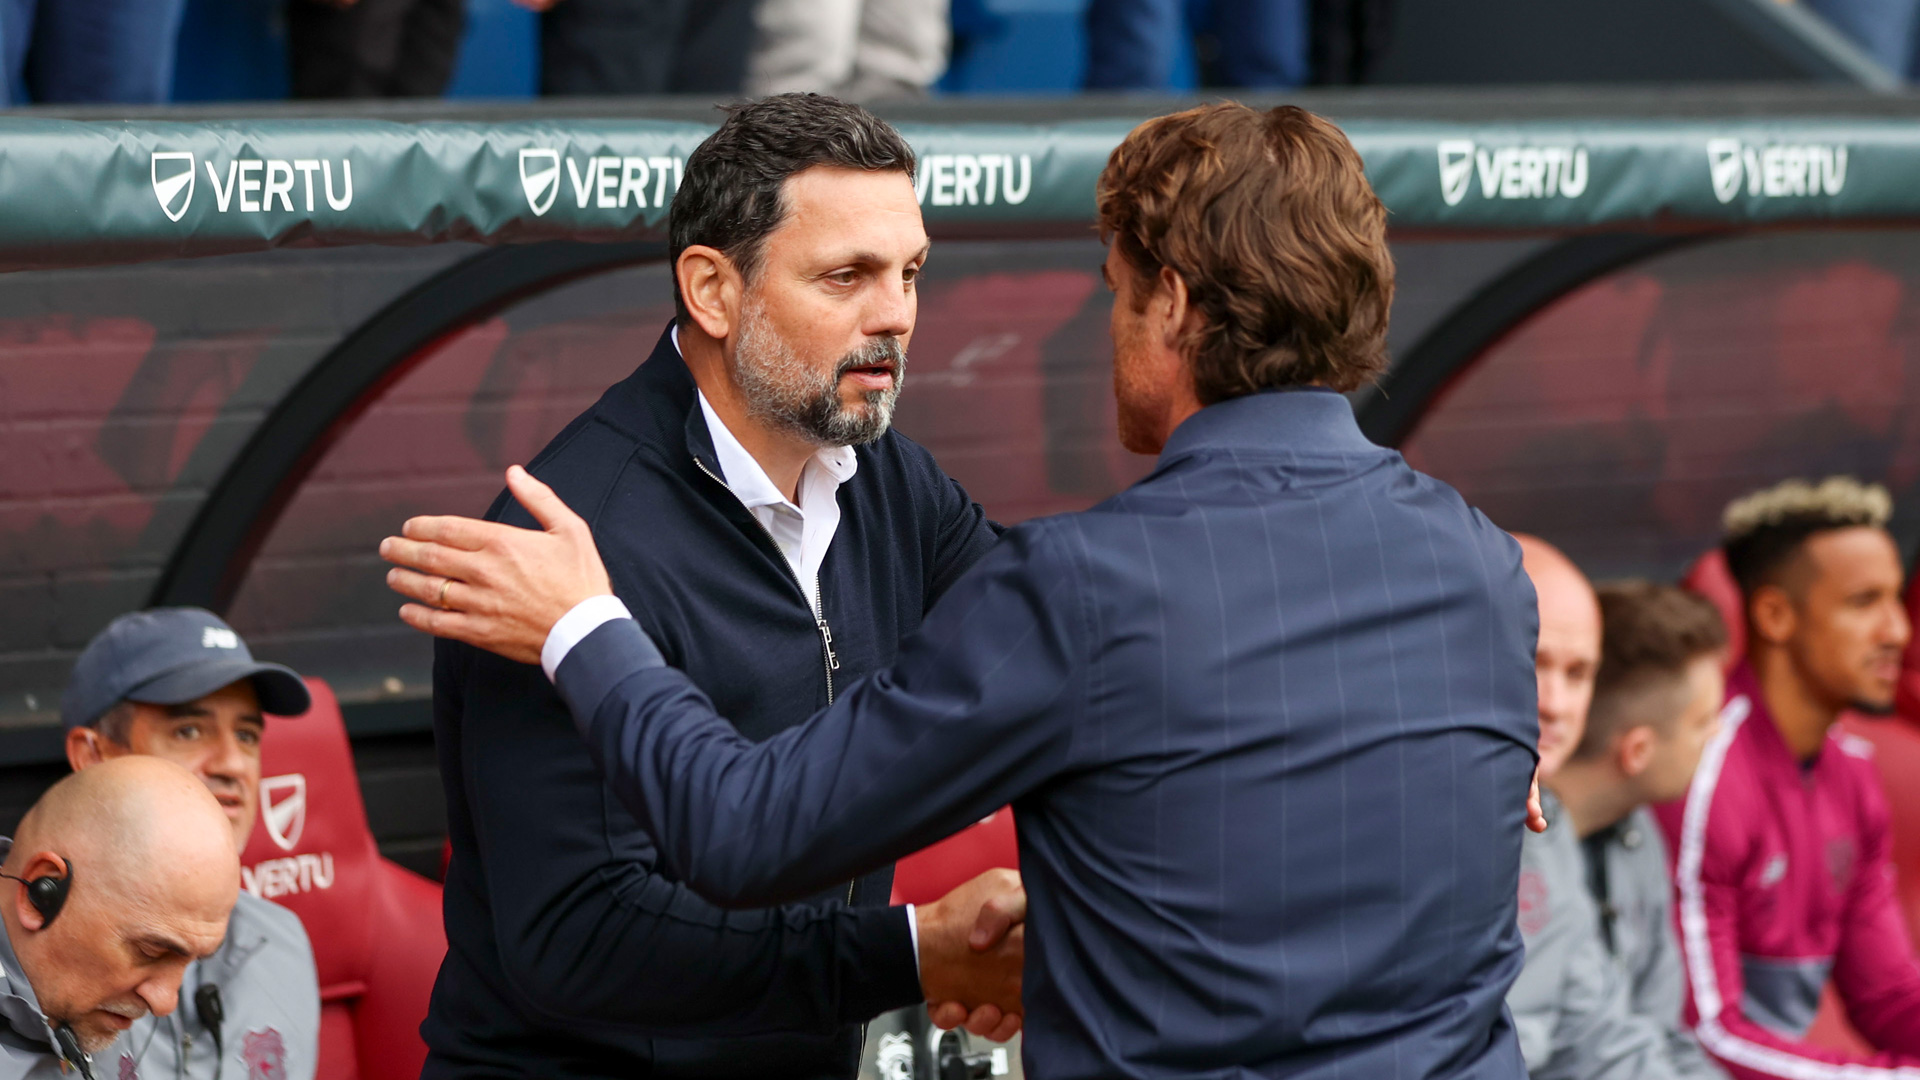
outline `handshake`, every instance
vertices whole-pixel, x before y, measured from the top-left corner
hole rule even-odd
[[[1021,993],[1026,897],[1019,875],[1010,869],[992,869],[961,885],[933,903],[916,906],[919,970],[933,1025],[943,1028],[964,1027],[971,1034],[1003,1042],[1020,1031],[1022,1022]]]

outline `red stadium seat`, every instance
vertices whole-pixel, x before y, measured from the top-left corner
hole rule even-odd
[[[1715,547],[1699,557],[1683,575],[1679,585],[1710,600],[1719,611],[1728,631],[1730,645],[1726,666],[1730,669],[1744,656],[1745,639],[1744,608],[1739,588],[1727,568],[1723,553]]]
[[[902,859],[896,864],[892,896],[892,903],[924,904],[937,900],[959,885],[996,866],[1018,870],[1018,860],[1013,811],[1009,808],[1003,808],[980,822],[928,848]]]
[[[293,910],[303,921],[314,947],[323,1003],[317,1080],[415,1080],[427,1053],[417,1028],[425,1016],[431,987],[446,950],[440,886],[381,857],[371,833],[337,700],[322,680],[307,679],[315,704],[302,719],[268,723],[262,746],[261,813],[242,859],[244,888]]]
[[[1909,579],[1906,596],[1906,610],[1910,621],[1917,629],[1905,651],[1902,664],[1902,672],[1896,693],[1896,711],[1898,715],[1920,725],[1920,573]]]

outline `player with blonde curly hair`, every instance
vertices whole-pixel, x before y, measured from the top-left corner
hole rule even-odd
[[[1920,1074],[1920,972],[1894,892],[1888,811],[1867,744],[1835,727],[1845,709],[1884,711],[1891,706],[1910,627],[1903,605],[1903,562],[1887,527],[1893,504],[1885,488],[1835,476],[1817,484],[1794,479],[1735,501],[1725,510],[1723,552],[1744,597],[1747,659],[1729,675],[1722,731],[1707,745],[1685,800],[1662,807],[1659,816],[1673,854],[1681,944],[1688,977],[1687,1015],[1702,1045],[1739,1077],[1852,1080]],[[1877,1052],[1865,1056],[1811,1046],[1804,1039],[1829,983],[1838,993],[1850,1021]]]

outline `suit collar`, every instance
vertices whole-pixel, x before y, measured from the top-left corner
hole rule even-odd
[[[1307,454],[1377,452],[1381,450],[1361,433],[1348,400],[1334,391],[1313,387],[1268,390],[1227,400],[1204,408],[1186,420],[1169,436],[1159,459],[1162,464],[1193,454],[1217,449],[1284,450]]]

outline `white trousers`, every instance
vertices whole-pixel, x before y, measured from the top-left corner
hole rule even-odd
[[[756,16],[757,42],[748,64],[747,91],[753,96],[796,91],[811,91],[860,98],[929,87],[945,71],[949,45],[948,0],[761,0]]]

